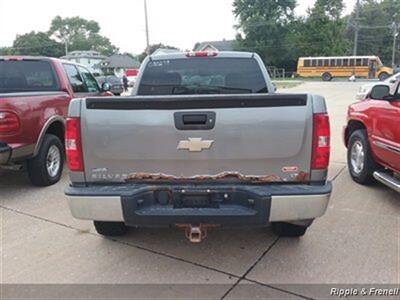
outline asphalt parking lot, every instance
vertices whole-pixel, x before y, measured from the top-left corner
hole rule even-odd
[[[78,221],[71,218],[62,190],[69,183],[66,172],[60,183],[48,188],[31,187],[26,173],[13,171],[0,171],[1,227],[1,268],[0,279],[2,283],[53,284],[219,284],[219,289],[209,289],[200,298],[233,298],[249,296],[241,291],[241,287],[247,283],[253,284],[262,295],[283,298],[315,297],[310,291],[290,284],[320,284],[324,283],[341,284],[400,284],[400,198],[398,194],[379,184],[369,187],[360,186],[352,182],[346,168],[345,160],[346,150],[343,145],[341,134],[345,119],[347,107],[353,101],[361,83],[337,82],[308,82],[287,91],[312,92],[326,97],[332,124],[333,144],[329,178],[334,181],[334,191],[327,214],[316,221],[302,239],[277,238],[268,228],[235,230],[221,229],[212,230],[205,241],[198,245],[190,244],[179,229],[144,229],[132,230],[128,236],[114,240],[106,239],[96,234],[91,222]]]

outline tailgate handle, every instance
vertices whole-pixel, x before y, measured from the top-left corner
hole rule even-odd
[[[179,130],[210,130],[215,127],[216,117],[216,112],[196,112],[178,112],[174,113],[175,127]]]
[[[183,124],[186,125],[205,125],[207,122],[207,115],[205,114],[201,115],[183,115]]]

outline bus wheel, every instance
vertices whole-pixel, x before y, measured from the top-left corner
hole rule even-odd
[[[380,73],[378,77],[380,81],[383,81],[387,79],[388,77],[389,79],[389,74],[385,72],[381,72],[383,73]]]
[[[330,73],[326,72],[327,73],[323,73],[322,76],[322,80],[325,81],[331,81],[332,79],[332,75]]]

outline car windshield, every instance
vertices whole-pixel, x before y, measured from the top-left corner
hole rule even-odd
[[[196,58],[153,60],[148,63],[144,72],[139,88],[138,95],[174,95],[197,94],[226,94],[255,93],[268,92],[265,79],[257,62],[254,58],[220,58],[211,57],[207,58]]]
[[[390,82],[396,81],[400,81],[400,73],[398,73],[394,75],[385,80],[385,82],[392,83]]]

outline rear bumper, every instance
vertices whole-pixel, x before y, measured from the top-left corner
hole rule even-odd
[[[272,185],[266,186],[234,185],[143,185],[68,187],[65,192],[72,215],[77,219],[122,222],[131,226],[166,226],[178,224],[200,224],[237,225],[265,225],[271,222],[285,221],[291,222],[314,219],[323,215],[327,209],[333,185],[329,182],[325,185],[312,186],[306,185]],[[208,205],[203,206],[205,200]]]
[[[0,142],[0,165],[7,165],[10,160],[12,152],[12,148],[5,143],[4,142]]]

